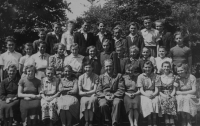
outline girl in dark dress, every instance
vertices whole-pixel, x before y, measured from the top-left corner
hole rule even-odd
[[[11,64],[10,66],[9,64],[7,71],[8,69],[8,78],[4,79],[1,83],[1,88],[0,99],[0,119],[4,121],[4,126],[12,126],[13,121],[13,117],[16,121],[17,119],[18,114],[17,110],[19,110],[19,101],[17,95],[18,83],[19,79],[16,75],[17,71],[17,67],[13,64]]]

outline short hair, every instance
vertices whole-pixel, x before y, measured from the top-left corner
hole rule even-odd
[[[109,63],[113,64],[113,60],[111,59],[107,59],[105,60],[104,61],[104,65],[105,67],[105,63]]]
[[[151,65],[152,69],[151,73],[154,72],[154,66],[152,62],[150,61],[146,61],[143,65],[143,73],[144,71],[144,66],[147,65]]]
[[[143,21],[147,20],[151,20],[152,22],[152,17],[150,16],[145,16],[141,18],[144,20]]]
[[[59,47],[60,46],[64,48],[65,50],[66,46],[64,44],[60,43],[55,43],[57,44],[54,44],[53,50],[57,51]]]
[[[53,22],[55,23],[52,23],[52,27],[55,27],[55,25],[60,26],[61,26],[61,23],[57,22]]]
[[[45,74],[47,70],[52,71],[53,71],[53,72],[55,76],[55,72],[56,72],[54,67],[50,66],[48,66],[45,71]]]
[[[151,57],[151,52],[150,48],[146,47],[143,47],[142,49],[142,53],[144,49],[147,49],[150,53],[149,57],[150,55]]]
[[[96,52],[96,47],[94,46],[89,46],[88,48],[87,46],[86,53],[89,54],[90,49],[94,49]]]
[[[110,46],[111,43],[109,39],[104,39],[102,43],[103,46],[103,43],[108,43]]]
[[[102,24],[105,26],[106,25],[105,22],[101,21],[100,21],[97,23],[98,27],[101,23]]]
[[[70,20],[66,23],[69,24],[75,24],[75,22],[71,20]]]
[[[25,74],[27,74],[27,70],[31,68],[33,68],[35,73],[36,73],[36,67],[33,65],[29,65],[25,66],[25,72],[24,70]]]
[[[131,64],[127,64],[125,67],[126,72],[127,70],[131,70],[135,67]]]
[[[46,35],[46,30],[42,28],[38,30],[38,34],[42,33],[43,31]]]
[[[113,33],[115,30],[119,30],[120,33],[122,33],[122,30],[120,26],[116,26],[115,28],[114,26]]]
[[[128,25],[129,29],[131,26],[135,26],[138,30],[139,28],[139,24],[136,22],[132,22]]]
[[[164,28],[165,21],[163,20],[157,20],[153,23],[157,24],[155,23],[161,23]]]
[[[129,51],[130,53],[130,50],[137,50],[135,51],[139,52],[139,48],[137,46],[133,45],[131,47],[130,45]]]
[[[72,48],[79,48],[79,45],[77,43],[73,43],[70,47],[70,51]]]
[[[16,39],[12,36],[7,36],[5,40],[6,44],[8,42],[13,42],[15,44]]]
[[[124,45],[122,41],[119,41],[115,43],[115,48],[124,48]]]
[[[25,43],[24,48],[27,47],[31,47],[33,50],[33,44],[29,42],[27,43]]]
[[[177,73],[177,68],[182,67],[185,71],[187,74],[189,72],[189,68],[188,64],[180,63],[179,62],[176,66],[176,69],[175,69]]]
[[[93,64],[92,60],[88,59],[89,60],[83,60],[83,64],[82,62],[83,66],[83,68],[88,65],[89,65],[93,68],[94,68],[94,64]]]
[[[168,61],[164,61],[161,66],[163,67],[164,64],[166,64],[170,65],[170,69],[171,67],[171,63]]]
[[[73,70],[71,66],[70,65],[65,65],[67,66],[64,66],[63,72],[67,67],[72,73]]]
[[[85,24],[85,23],[89,24],[89,21],[87,20],[83,20],[82,24],[81,25]]]
[[[164,49],[166,52],[166,47],[164,46],[159,46],[158,51],[160,49]]]
[[[11,68],[15,68],[13,69],[17,70],[17,66],[14,64],[10,64],[7,69],[7,71]]]
[[[183,32],[179,31],[176,31],[174,34],[174,40],[177,35],[181,35],[183,38],[184,36]]]
[[[40,41],[38,44],[38,48],[41,44],[46,46],[47,48],[47,43],[44,41]]]

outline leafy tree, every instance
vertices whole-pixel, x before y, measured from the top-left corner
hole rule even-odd
[[[3,42],[6,36],[10,35],[14,35],[17,40],[17,44],[20,45],[28,41],[33,41],[37,38],[36,29],[42,27],[51,28],[51,23],[57,21],[63,22],[67,19],[65,13],[66,8],[69,12],[70,10],[69,5],[71,4],[66,1],[64,3],[63,0],[1,0],[0,3],[0,28],[1,26],[0,33],[0,43],[4,43]]]

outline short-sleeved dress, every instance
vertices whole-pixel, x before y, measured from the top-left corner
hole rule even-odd
[[[178,95],[176,96],[177,102],[177,111],[180,112],[184,112],[188,113],[192,116],[195,116],[197,114],[197,110],[199,105],[199,103],[195,102],[196,100],[196,95],[194,94],[195,95],[189,94],[185,95]],[[183,78],[178,78],[176,82],[177,82],[179,86],[178,85],[178,90],[181,91],[187,91],[192,90],[192,86],[196,85],[196,80],[195,76],[194,76],[190,74],[188,74],[187,77]]]
[[[133,98],[131,98],[127,95],[125,93],[124,99],[124,103],[126,111],[127,114],[132,108],[132,110],[137,109],[141,108],[140,107],[139,104],[140,106],[140,97],[141,96],[137,95]],[[128,75],[124,75],[126,76],[123,76],[125,83],[125,92],[130,93],[136,93],[138,90],[136,83],[137,79],[137,77],[132,78]]]
[[[57,100],[55,97],[52,101],[48,102],[44,99],[42,97],[41,101],[42,113],[42,120],[46,119],[50,119],[54,121],[54,122],[58,120],[57,109]],[[53,97],[51,96],[55,95],[58,91],[60,80],[58,78],[54,77],[53,77],[51,81],[46,77],[41,80],[41,84],[42,84],[40,93],[45,95],[46,98]]]
[[[58,77],[62,77],[62,73],[64,65],[64,63],[65,55],[60,56],[57,54],[50,56],[49,59],[49,66],[54,67],[56,71],[56,76]]]
[[[155,87],[157,87],[161,86],[161,84],[160,77],[157,75],[153,73],[149,76],[148,76],[144,73],[143,73],[138,76],[137,85],[139,87],[143,87],[144,91],[149,94],[153,94],[154,90],[155,92]],[[145,96],[141,95],[141,110],[144,118],[145,117],[146,117],[152,113],[157,113],[161,112],[159,111],[160,109],[159,98],[160,97],[156,96],[152,99],[149,98]]]
[[[174,78],[173,74],[171,74],[167,76],[165,75],[161,75],[160,78],[161,82],[160,91],[161,92],[166,95],[170,95],[172,93],[174,86],[177,87],[178,85],[179,84],[175,83],[175,76]],[[176,115],[176,98],[174,97],[169,97],[171,98],[162,97],[160,94],[160,102],[162,115],[163,114]]]
[[[27,120],[33,119],[40,120],[41,114],[41,112],[40,99],[33,99],[29,100],[21,99],[20,102],[20,108],[22,120],[24,123]],[[23,93],[26,94],[31,94],[38,95],[39,93],[39,91],[41,87],[41,81],[38,79],[37,78],[29,79],[25,76],[25,77],[20,79],[19,84],[20,85],[21,85],[23,89]]]
[[[99,78],[98,75],[97,75],[93,73],[89,76],[86,75],[86,73],[82,75],[79,78],[78,82],[79,88],[81,88],[80,90],[87,92],[93,90],[95,85],[98,85]],[[84,117],[83,116],[84,111],[87,110],[92,110],[94,112],[96,107],[97,97],[93,95],[89,95],[87,96],[82,96],[80,102],[80,118]]]
[[[6,103],[6,99],[8,98],[12,98],[17,97],[18,84],[19,80],[16,76],[14,79],[7,78],[5,79],[1,82],[0,93],[0,111],[1,109],[0,114],[0,119],[3,120],[9,118],[14,118],[16,120],[20,118],[17,117],[19,112],[18,113],[19,107],[19,100],[17,99],[9,103]]]
[[[79,102],[77,98],[76,97],[77,93],[78,95],[78,82],[76,78],[74,77],[73,77],[69,79],[65,78],[61,78],[61,83],[59,85],[59,90],[62,90],[62,88],[73,88],[69,91],[62,91],[60,97],[57,98],[58,110],[57,109],[59,115],[60,111],[61,110],[68,110],[71,114],[72,115],[78,120],[79,120]],[[70,92],[70,94],[67,93]]]

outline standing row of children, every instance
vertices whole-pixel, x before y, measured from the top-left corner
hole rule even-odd
[[[54,32],[48,33],[45,38],[44,31],[39,32],[40,40],[34,41],[33,45],[30,43],[25,44],[25,50],[26,54],[23,58],[21,54],[15,51],[15,40],[11,37],[6,38],[7,47],[7,51],[0,56],[1,74],[1,100],[1,120],[13,118],[13,111],[11,108],[17,104],[12,103],[19,97],[24,99],[20,101],[20,109],[22,116],[22,120],[27,126],[27,120],[36,119],[34,115],[38,115],[36,110],[41,103],[42,109],[42,120],[49,118],[52,120],[50,124],[56,119],[56,104],[61,105],[59,110],[69,110],[69,112],[63,112],[59,111],[63,126],[72,124],[65,122],[71,119],[70,113],[76,118],[78,111],[70,112],[77,109],[78,101],[73,97],[68,97],[77,92],[71,89],[79,89],[79,95],[82,96],[80,103],[80,117],[84,116],[86,121],[85,126],[92,126],[93,112],[97,106],[96,103],[98,98],[100,112],[104,118],[104,122],[109,125],[111,120],[113,126],[118,125],[121,105],[123,100],[131,126],[138,126],[138,113],[141,110],[144,117],[148,117],[148,125],[156,125],[156,113],[165,115],[165,121],[166,125],[174,125],[173,115],[174,117],[179,111],[182,115],[183,125],[191,126],[190,115],[194,116],[197,112],[197,103],[194,102],[196,89],[196,80],[194,76],[190,74],[192,57],[190,49],[184,45],[182,32],[177,32],[173,35],[163,30],[163,21],[156,21],[156,27],[158,30],[153,29],[150,17],[146,17],[144,20],[145,29],[138,33],[138,23],[131,23],[129,26],[130,33],[125,39],[121,37],[122,30],[118,26],[114,28],[113,32],[114,38],[107,36],[103,23],[99,23],[99,32],[96,37],[92,34],[88,32],[88,22],[84,22],[81,30],[73,35],[72,33],[73,25],[73,21],[68,24],[68,31],[62,35],[62,40],[59,34],[59,29],[60,25],[58,23],[54,24]],[[111,117],[109,115],[109,107],[112,102],[113,106]],[[18,96],[9,94],[16,94],[16,86],[19,82],[18,92]],[[75,87],[75,82],[74,78],[78,78],[78,88]],[[22,79],[18,82],[13,80],[14,75],[18,78]],[[65,100],[71,101],[69,106]],[[53,54],[56,49],[56,54],[50,56],[49,54]],[[62,84],[61,88],[55,87]],[[67,95],[67,98],[60,97]],[[41,79],[42,86],[39,85]],[[32,111],[27,111],[33,107]],[[33,54],[36,49],[37,53]],[[40,97],[42,99],[40,104]],[[69,107],[76,107],[72,109]],[[178,74],[176,77],[174,74]],[[59,98],[60,93],[62,94]]]

